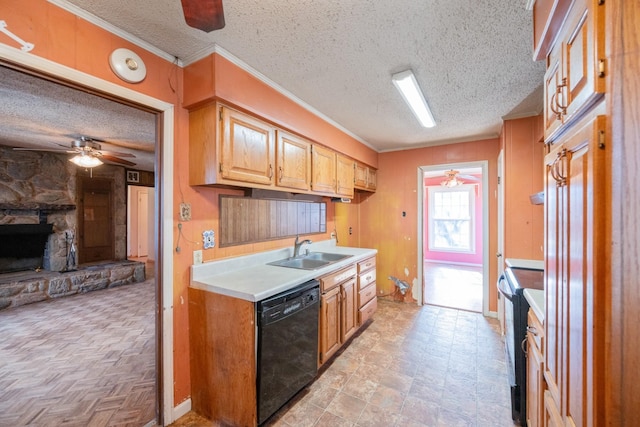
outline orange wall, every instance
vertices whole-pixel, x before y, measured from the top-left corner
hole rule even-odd
[[[495,197],[495,191],[497,187],[497,159],[499,151],[499,139],[485,140],[379,154],[378,165],[378,184],[376,193],[360,202],[358,215],[360,220],[359,235],[361,246],[378,249],[377,270],[377,279],[378,293],[388,294],[393,291],[393,285],[388,276],[395,276],[416,286],[422,286],[416,282],[418,255],[418,188],[417,169],[421,166],[487,160],[489,181],[489,236],[489,253],[495,253],[497,246],[496,232],[497,216],[497,201]],[[490,261],[489,270],[490,311],[497,311],[497,295],[495,287],[490,285],[497,281],[497,264]],[[402,216],[402,211],[406,212],[406,216]]]
[[[503,125],[502,138],[505,164],[504,177],[505,186],[504,219],[504,245],[503,258],[514,258],[543,260],[544,254],[543,248],[544,242],[544,210],[543,205],[532,205],[528,196],[543,190],[543,160],[545,149],[544,143],[539,142],[542,132],[542,116],[538,116],[512,120],[506,120]]]

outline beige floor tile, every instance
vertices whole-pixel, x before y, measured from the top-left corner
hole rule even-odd
[[[334,398],[327,408],[327,412],[350,421],[352,422],[356,422],[360,416],[367,403],[363,400],[341,392]]]

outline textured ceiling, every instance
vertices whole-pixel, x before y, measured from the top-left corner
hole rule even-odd
[[[72,4],[141,39],[186,63],[193,62],[212,50],[214,44],[221,47],[379,151],[400,149],[495,136],[500,132],[502,117],[520,117],[539,113],[542,109],[542,86],[544,63],[532,61],[531,12],[525,9],[526,1],[482,0],[396,0],[392,1],[354,0],[224,0],[225,28],[208,34],[186,26],[179,0],[70,0]],[[391,83],[391,74],[409,68],[413,69],[438,125],[430,129],[421,128]]]
[[[153,171],[155,158],[154,153],[156,134],[156,119],[155,115],[78,90],[0,66],[0,115],[2,122],[0,129],[0,145],[25,148],[65,152],[65,148],[70,150],[72,141],[83,136],[105,140],[99,143],[104,151],[132,154],[136,157],[122,157],[136,165],[131,168]]]

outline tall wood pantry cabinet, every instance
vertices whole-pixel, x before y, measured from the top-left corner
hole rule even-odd
[[[605,33],[604,29],[605,3],[599,0],[575,0],[567,7],[565,17],[549,16],[549,22],[562,22],[546,56],[547,70],[545,77],[545,140],[550,150],[545,159],[545,339],[543,368],[545,381],[543,426],[589,426],[604,425],[606,404],[602,371],[606,370],[604,351],[606,344],[606,314],[604,308],[609,296],[606,284],[607,268],[608,225],[610,198],[610,158],[607,129],[606,102]],[[541,1],[539,7],[549,2]]]

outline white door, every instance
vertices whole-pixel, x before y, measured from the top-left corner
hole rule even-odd
[[[137,203],[138,207],[137,212],[137,257],[144,257],[148,255],[148,194],[146,189],[138,192]]]

